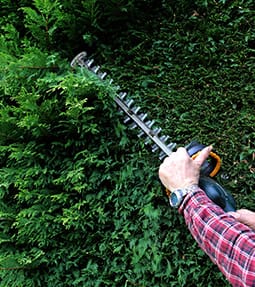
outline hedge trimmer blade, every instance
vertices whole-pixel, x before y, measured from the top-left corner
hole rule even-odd
[[[161,128],[157,127],[153,128],[155,121],[147,119],[147,113],[140,113],[140,107],[134,105],[134,100],[127,97],[127,92],[119,92],[119,93],[114,99],[114,100],[118,106],[126,115],[124,119],[124,123],[129,125],[131,129],[139,127],[141,131],[139,132],[138,137],[146,136],[145,144],[152,143],[152,151],[155,152],[159,150],[159,157],[161,161],[165,157],[170,155],[176,147],[176,143],[172,142],[168,142],[170,137],[165,135],[161,135]],[[105,80],[107,76],[106,72],[100,72],[100,66],[93,65],[94,61],[93,59],[89,59],[86,52],[81,52],[73,59],[71,63],[71,67],[77,66],[86,68],[90,71],[97,75],[100,80]],[[110,85],[113,81],[111,78]]]

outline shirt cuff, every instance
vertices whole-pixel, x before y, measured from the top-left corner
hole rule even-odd
[[[207,196],[203,190],[199,187],[197,187],[197,189],[187,194],[184,198],[184,199],[181,204],[178,210],[180,214],[183,214],[186,207],[188,206],[190,202],[195,200],[197,196],[199,198],[199,202],[196,203],[200,205],[203,204],[205,204],[212,203],[212,202]]]

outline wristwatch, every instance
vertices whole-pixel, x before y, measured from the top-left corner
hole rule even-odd
[[[194,191],[197,190],[198,186],[199,185],[193,184],[195,185],[192,185],[182,189],[176,189],[172,191],[169,197],[169,202],[172,207],[178,208],[186,195],[189,193]]]

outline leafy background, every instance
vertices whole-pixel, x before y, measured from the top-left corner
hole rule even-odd
[[[198,247],[186,229],[183,219],[174,210],[170,209],[157,175],[159,160],[141,140],[137,140],[136,132],[123,125],[123,118],[112,102],[117,89],[107,81],[102,82],[83,69],[72,69],[69,63],[77,53],[86,50],[119,85],[160,125],[173,141],[183,145],[194,139],[206,144],[213,144],[223,160],[223,171],[228,179],[217,178],[234,196],[239,207],[254,208],[254,80],[255,36],[253,29],[255,8],[253,1],[176,1],[172,3],[162,0],[118,1],[114,0],[60,1],[48,0],[18,1],[3,0],[0,18],[1,27],[0,46],[0,147],[1,151],[0,166],[0,286],[94,286],[216,286],[229,286],[223,276]]]

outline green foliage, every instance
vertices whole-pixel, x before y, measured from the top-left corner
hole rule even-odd
[[[25,15],[25,19],[24,20],[25,26],[32,35],[33,38],[38,41],[38,45],[42,47],[47,47],[53,44],[54,34],[58,26],[58,19],[60,12],[60,4],[58,1],[42,0],[34,0],[33,3],[36,9],[30,7],[26,7],[22,8]]]
[[[14,1],[3,0],[1,13],[0,60],[0,229],[0,286],[53,286],[126,286],[159,286],[229,286],[219,271],[199,248],[186,229],[183,219],[174,210],[170,210],[157,178],[158,158],[151,155],[134,133],[122,125],[122,117],[112,102],[117,90],[107,82],[102,82],[83,69],[72,70],[69,66],[70,58],[85,48],[92,51],[111,73],[114,80],[129,90],[136,101],[178,143],[185,144],[194,138],[203,143],[213,143],[223,159],[223,169],[230,177],[223,184],[234,194],[239,206],[254,208],[254,76],[254,1],[154,1],[103,1],[99,0],[81,1]]]

